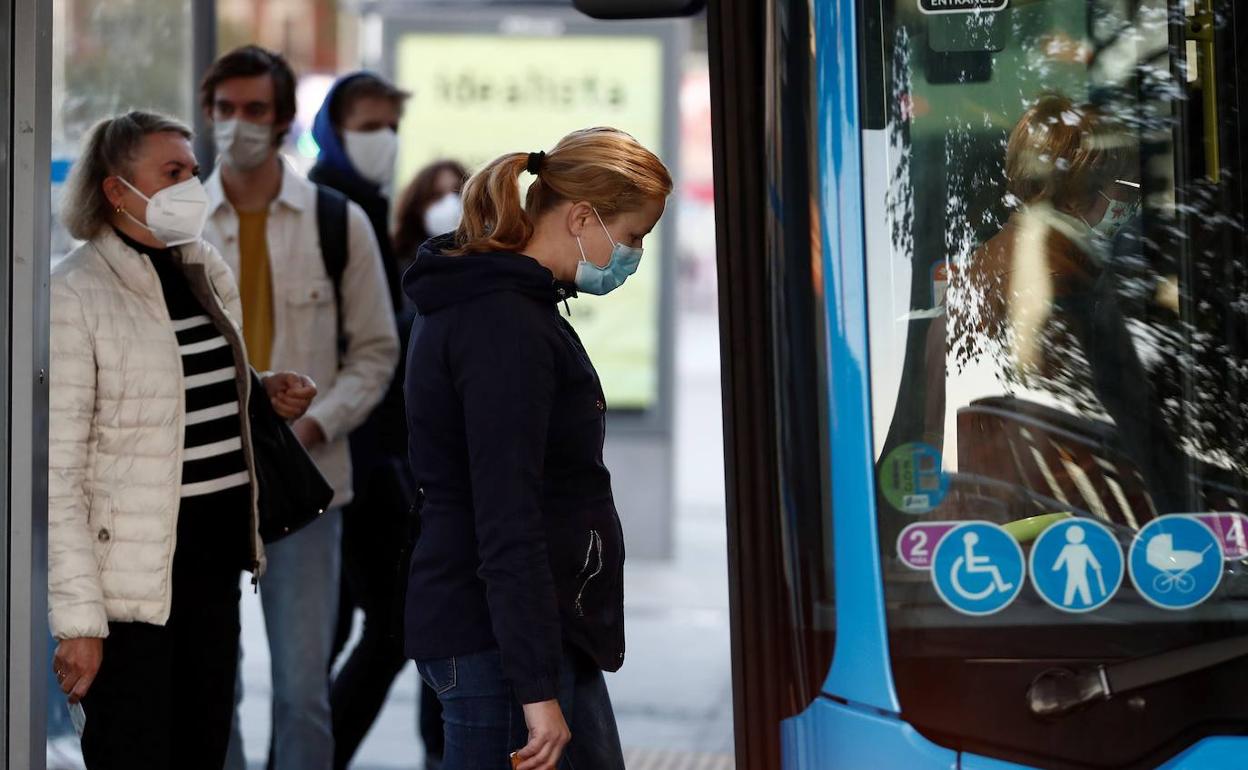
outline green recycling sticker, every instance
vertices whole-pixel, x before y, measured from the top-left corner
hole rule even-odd
[[[879,482],[885,498],[899,512],[916,515],[927,513],[940,505],[948,491],[948,477],[942,472],[942,458],[940,452],[930,445],[919,442],[911,442],[900,446],[889,452],[880,467]]]

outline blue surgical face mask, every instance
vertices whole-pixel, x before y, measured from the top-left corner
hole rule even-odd
[[[617,241],[613,238],[595,208],[594,212],[613,247],[610,259],[605,267],[600,267],[588,261],[579,236],[577,238],[578,248],[581,252],[582,260],[578,265],[575,277],[575,283],[579,291],[594,295],[603,296],[623,284],[637,269],[643,253],[643,248],[631,247]]]

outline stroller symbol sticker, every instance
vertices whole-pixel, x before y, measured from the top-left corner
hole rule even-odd
[[[1222,575],[1223,557],[1217,536],[1207,525],[1194,517],[1182,515],[1168,515],[1154,520],[1139,531],[1132,544],[1129,557],[1129,569],[1132,581],[1139,593],[1152,604],[1163,609],[1180,610],[1196,606],[1208,599],[1219,585]]]
[[[1118,590],[1124,577],[1125,567],[1121,548],[1112,532],[1100,522],[1086,518],[1072,518],[1053,524],[1042,533],[1032,548],[1030,558],[1030,571],[1032,583],[1043,600],[1058,610],[1075,613],[1089,612],[1106,604]]]
[[[933,584],[941,599],[953,609],[966,615],[988,615],[1001,611],[1016,598],[1021,589],[1025,571],[1022,550],[1016,541],[1002,528],[989,522],[976,521],[963,523],[942,537],[933,554],[931,573]]]

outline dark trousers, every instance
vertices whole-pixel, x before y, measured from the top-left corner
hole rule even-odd
[[[218,552],[215,563],[204,563],[187,556],[181,543],[174,560],[172,611],[166,626],[124,622],[110,623],[100,670],[82,704],[87,718],[81,746],[88,770],[220,770],[224,763],[234,704],[234,686],[239,653],[239,568],[233,559],[226,569]]]
[[[177,542],[172,569],[171,615],[164,626],[133,622],[110,622],[99,673],[82,703],[87,720],[81,742],[87,770],[222,770],[231,729],[240,639],[239,586],[241,568],[248,560],[250,488],[241,487],[208,496],[182,499],[178,520]]]
[[[528,743],[528,732],[522,708],[503,675],[500,654],[494,651],[418,662],[418,669],[425,683],[435,688],[444,706],[446,745],[443,763],[444,770],[510,770],[509,755]],[[559,672],[558,701],[572,736],[559,765],[562,770],[625,770],[616,722],[603,674],[582,652],[571,650],[565,653]]]
[[[363,634],[332,682],[330,697],[335,747],[334,767],[339,770],[346,768],[375,721],[397,676],[407,662],[403,647],[403,594],[405,578],[406,511],[399,501],[403,492],[388,488],[395,483],[384,464],[378,468],[355,503],[344,509],[342,547],[342,583],[338,624],[332,659],[336,659],[347,643],[356,607],[364,612]],[[441,705],[432,689],[422,685],[419,729],[428,757],[441,758],[443,742]]]

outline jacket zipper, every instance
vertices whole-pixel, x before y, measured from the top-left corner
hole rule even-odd
[[[590,530],[590,538],[584,564],[579,574],[584,577],[576,597],[574,606],[578,617],[584,617],[584,610],[582,604],[583,596],[590,582],[602,572],[603,566],[602,552],[603,548],[601,536],[596,530]],[[591,560],[596,553],[597,557],[596,566],[592,572],[588,574]]]

